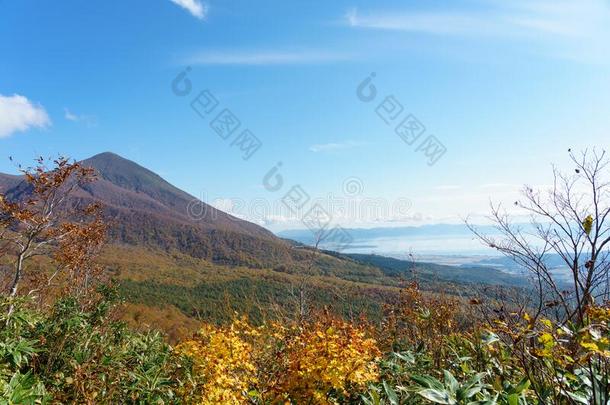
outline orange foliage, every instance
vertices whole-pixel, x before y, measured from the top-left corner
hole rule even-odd
[[[282,352],[285,368],[282,372],[275,390],[279,397],[288,399],[293,403],[313,402],[319,404],[333,403],[329,397],[329,393],[349,397],[348,388],[352,391],[364,388],[366,384],[378,380],[378,369],[375,361],[381,354],[374,339],[367,337],[366,329],[342,320],[327,318],[297,328],[296,333],[287,340],[285,348]]]
[[[237,404],[253,399],[276,403],[301,403],[332,404],[336,398],[347,398],[354,388],[361,388],[378,379],[377,361],[380,354],[374,339],[368,337],[365,328],[328,317],[316,321],[286,326],[270,323],[254,328],[244,319],[237,319],[229,326],[222,327],[207,325],[203,327],[195,339],[184,342],[177,347],[177,352],[192,359],[194,380],[192,387],[184,392],[185,398],[206,404],[218,403]]]
[[[25,278],[36,279],[29,274],[28,263],[32,257],[44,255],[55,259],[56,268],[53,274],[39,277],[37,289],[49,287],[52,281],[56,281],[64,276],[64,287],[72,292],[79,294],[88,289],[92,279],[99,271],[91,259],[96,255],[105,240],[106,228],[101,216],[99,205],[90,205],[83,209],[75,208],[69,198],[72,192],[78,187],[93,180],[93,170],[62,157],[53,161],[53,167],[48,169],[43,158],[37,159],[35,168],[20,169],[25,179],[24,193],[10,199],[4,195],[0,195],[0,253],[11,258],[12,272],[11,279],[6,287],[12,296],[17,295],[21,281]]]

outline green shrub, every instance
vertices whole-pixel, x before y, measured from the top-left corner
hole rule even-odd
[[[13,300],[2,296],[0,301],[0,403],[42,403],[49,402],[76,403],[169,403],[176,402],[175,390],[180,386],[182,367],[180,358],[173,355],[171,348],[159,333],[138,333],[128,330],[123,323],[115,320],[111,311],[117,303],[114,290],[104,287],[99,290],[98,298],[85,304],[72,297],[65,297],[58,300],[48,312],[41,312],[30,307],[28,301],[23,299]],[[14,305],[14,312],[7,319],[8,307]]]

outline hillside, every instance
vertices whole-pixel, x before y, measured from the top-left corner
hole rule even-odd
[[[170,184],[158,175],[151,171],[131,161],[109,152],[105,152],[94,156],[81,162],[85,166],[94,168],[99,176],[98,180],[86,186],[83,191],[108,205],[118,209],[125,209],[144,212],[164,219],[176,223],[186,224],[208,230],[215,230],[225,232],[232,232],[259,238],[274,239],[273,234],[262,227],[227,214],[199,200],[197,206],[189,211],[189,206],[196,198]],[[196,214],[194,218],[188,214],[196,209]]]
[[[109,219],[112,221],[111,236],[117,242],[151,247],[166,250],[176,250],[192,256],[209,260],[217,263],[246,265],[256,267],[270,266],[286,260],[287,244],[279,240],[270,232],[256,225],[229,215],[210,206],[170,184],[154,173],[133,162],[111,153],[102,153],[82,162],[83,164],[94,168],[98,174],[99,180],[84,187],[76,196],[84,200],[91,199],[102,203]],[[196,216],[189,216],[189,212],[196,211]]]
[[[18,185],[22,180],[21,176],[5,174],[4,173],[0,173],[0,191],[3,192],[12,189]]]
[[[187,317],[220,321],[229,319],[234,311],[247,312],[254,320],[293,311],[297,304],[298,289],[306,290],[307,305],[327,306],[335,312],[346,315],[364,312],[375,317],[380,313],[382,304],[391,301],[406,282],[417,279],[426,291],[441,291],[462,295],[467,294],[470,283],[523,285],[522,279],[508,275],[492,268],[483,270],[417,263],[415,273],[412,263],[378,256],[360,255],[344,255],[329,251],[316,252],[290,240],[280,239],[264,228],[231,216],[208,205],[172,185],[150,170],[108,151],[85,160],[81,164],[95,168],[97,180],[75,191],[72,204],[99,202],[109,223],[110,243],[101,259],[111,276],[120,280],[121,290],[130,303],[127,316],[134,323],[163,324],[163,330],[174,331]],[[0,175],[0,190],[10,198],[21,198],[28,191],[18,176]],[[189,217],[189,204],[197,203],[200,215],[195,218]],[[165,322],[151,316],[162,308],[166,311]]]

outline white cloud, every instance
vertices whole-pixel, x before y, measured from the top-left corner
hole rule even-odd
[[[208,10],[207,6],[198,0],[170,0],[170,1],[187,10],[191,14],[195,17],[202,20],[207,16],[207,12]]]
[[[7,137],[16,132],[22,132],[32,128],[43,128],[48,127],[51,123],[49,116],[43,107],[39,105],[35,105],[25,97],[17,94],[10,96],[6,96],[0,95],[0,138]]]
[[[588,62],[610,63],[608,56],[610,52],[610,4],[604,0],[581,0],[577,2],[570,0],[517,0],[509,2],[503,2],[496,0],[487,0],[480,3],[481,7],[467,10],[456,9],[452,11],[422,10],[410,10],[374,11],[363,13],[356,9],[348,10],[343,19],[343,23],[355,28],[410,32],[434,35],[466,36],[479,38],[512,39],[543,46],[552,56]]]
[[[324,152],[330,152],[342,150],[355,148],[366,144],[365,142],[351,141],[347,141],[345,142],[341,142],[321,144],[315,144],[309,147],[310,151],[315,153]]]
[[[558,0],[518,1],[503,3],[488,0],[482,3],[483,7],[475,11],[410,11],[375,12],[362,14],[356,8],[347,12],[344,19],[347,24],[353,27],[389,30],[411,31],[435,34],[495,34],[503,36],[525,34],[545,34],[564,37],[579,38],[590,37],[601,32],[608,33],[607,19],[610,15],[610,6],[602,0],[583,0],[577,3],[572,1]]]
[[[486,21],[478,16],[459,13],[437,12],[414,12],[408,13],[400,12],[396,12],[364,14],[359,13],[357,9],[352,9],[346,14],[345,19],[350,27],[398,31],[408,31],[432,34],[463,34],[477,30],[479,32],[483,30],[488,31],[493,28],[493,23]]]
[[[305,64],[324,63],[342,61],[351,59],[350,55],[343,53],[330,52],[313,50],[287,51],[267,50],[228,50],[226,51],[204,51],[195,53],[184,60],[185,64],[194,65],[286,65]]]
[[[66,108],[64,109],[65,113],[65,118],[70,121],[78,121],[79,119],[79,117],[72,113]]]
[[[88,126],[95,126],[97,123],[97,119],[95,116],[89,115],[76,114],[71,111],[67,108],[64,108],[64,118],[69,121],[76,122],[80,122],[84,123]]]

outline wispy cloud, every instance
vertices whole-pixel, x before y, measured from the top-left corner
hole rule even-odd
[[[555,56],[587,61],[610,63],[608,56],[610,49],[610,3],[603,0],[581,0],[577,2],[569,0],[518,0],[507,2],[489,0],[478,3],[482,6],[476,9],[446,11],[418,9],[414,10],[369,11],[364,13],[356,9],[348,10],[343,19],[345,24],[355,28],[410,32],[433,35],[469,36],[479,38],[492,38],[519,39],[544,46]]]
[[[78,121],[79,119],[79,117],[72,113],[66,108],[63,110],[65,111],[65,115],[64,115],[67,120],[72,121]]]
[[[64,118],[69,121],[75,122],[79,122],[84,123],[88,126],[93,126],[97,124],[97,119],[96,117],[92,115],[76,114],[71,111],[67,108],[64,108]]]
[[[366,145],[366,142],[354,141],[346,141],[344,142],[337,142],[321,144],[315,144],[310,146],[309,149],[312,152],[318,153],[323,152],[332,152],[342,150],[350,149]]]
[[[51,125],[51,121],[45,109],[40,105],[36,105],[22,95],[15,94],[11,96],[6,96],[0,95],[0,138],[7,137],[17,132],[22,132],[32,128],[44,128]]]
[[[347,12],[344,18],[347,24],[353,27],[421,32],[435,34],[485,34],[514,35],[530,33],[541,33],[558,36],[577,38],[589,37],[601,31],[608,32],[607,18],[610,14],[610,6],[602,0],[582,0],[577,3],[571,1],[559,0],[520,1],[502,3],[494,1],[482,2],[484,7],[475,11],[400,11],[361,13],[357,8]]]
[[[352,59],[352,55],[345,53],[314,50],[224,50],[222,51],[203,51],[197,52],[184,59],[184,63],[191,65],[281,65],[314,64],[336,62]]]
[[[207,16],[208,6],[198,0],[169,0],[173,3],[183,8],[195,17],[202,20]]]
[[[345,19],[349,26],[359,28],[363,28],[385,30],[418,32],[432,34],[464,34],[472,32],[490,31],[493,27],[493,23],[488,22],[479,16],[461,13],[433,12],[381,12],[364,14],[355,9],[346,12]]]

